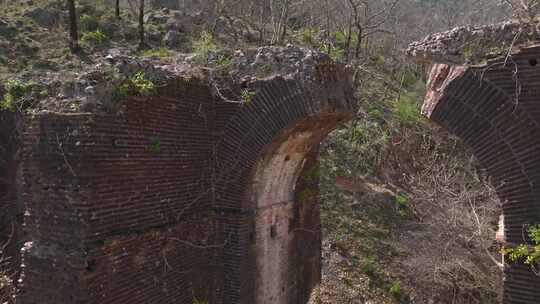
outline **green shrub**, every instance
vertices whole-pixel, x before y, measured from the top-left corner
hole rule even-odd
[[[523,261],[524,264],[533,266],[534,265],[540,263],[540,224],[530,225],[527,229],[527,233],[530,240],[531,240],[532,244],[520,244],[513,248],[503,248],[502,252],[510,261],[514,262],[519,261]]]
[[[370,56],[369,59],[370,63],[375,66],[384,67],[386,60],[386,58],[382,55],[378,54],[376,55]]]
[[[251,103],[253,100],[256,94],[255,92],[248,89],[246,89],[241,92],[241,94],[242,100],[246,103]]]
[[[342,48],[326,44],[321,47],[320,50],[325,53],[329,55],[334,61],[339,62],[341,63],[345,61],[345,50]]]
[[[107,36],[100,30],[94,30],[96,31],[84,32],[81,38],[81,41],[91,44],[96,45],[100,45],[107,41]]]
[[[419,122],[420,118],[420,114],[419,107],[416,101],[409,100],[406,98],[401,98],[396,101],[393,105],[392,111],[394,118],[400,122],[407,124],[413,124]]]
[[[42,90],[38,93],[38,96],[41,98],[47,98],[49,95],[49,91],[46,89],[44,89]]]
[[[15,79],[13,79],[5,82],[4,84],[6,92],[3,98],[0,102],[0,110],[15,110],[17,105],[20,103],[25,95],[30,92],[31,86],[20,81]]]
[[[97,31],[99,27],[99,22],[97,17],[89,15],[82,15],[80,18],[80,27],[83,32],[88,32]]]
[[[260,67],[260,71],[259,76],[263,77],[271,74],[273,70],[274,69],[272,64],[270,63],[266,63]]]
[[[343,31],[337,31],[333,33],[332,37],[335,43],[339,45],[345,45],[347,40],[347,33],[346,33]]]
[[[367,110],[367,114],[368,114],[370,119],[377,120],[381,120],[384,118],[384,114],[383,110],[380,106],[379,104],[369,104]]]
[[[373,258],[368,258],[362,263],[361,268],[362,272],[369,276],[373,276],[376,272],[376,268],[377,268],[376,264]]]
[[[126,83],[124,83],[115,88],[115,89],[112,94],[112,99],[113,103],[115,103],[119,102],[125,98],[130,94],[130,85]]]
[[[414,70],[410,68],[406,68],[403,70],[402,79],[402,86],[406,88],[411,88],[415,89],[415,87],[420,79],[420,78]],[[426,85],[422,83],[422,88]]]
[[[394,201],[399,214],[402,216],[405,216],[409,207],[409,198],[406,196],[402,194],[398,194],[394,197]]]
[[[216,67],[220,72],[225,73],[230,71],[232,64],[232,59],[230,56],[226,55],[220,55],[217,60],[216,63]]]
[[[13,281],[7,274],[0,272],[0,303],[7,304],[15,303],[13,301],[15,294],[16,288],[15,290],[15,285]]]
[[[295,41],[300,44],[310,46],[317,44],[315,40],[316,32],[317,34],[318,30],[319,29],[306,27],[307,28],[302,28],[294,32],[292,36]]]
[[[216,43],[212,34],[204,30],[197,39],[192,42],[192,49],[196,56],[197,61],[201,63],[207,63],[210,52],[216,52],[218,48]]]
[[[390,292],[395,298],[400,299],[403,297],[403,290],[400,282],[393,282],[389,290]]]
[[[142,71],[135,74],[128,79],[129,84],[135,89],[135,92],[141,95],[147,95],[151,94],[155,92],[155,85],[151,81],[146,78],[145,74]]]
[[[306,202],[311,199],[312,199],[317,195],[317,191],[308,187],[305,188],[305,189],[298,194],[298,198],[299,202]]]
[[[161,143],[160,139],[153,139],[150,144],[150,151],[152,151],[154,153],[159,153],[161,150]]]
[[[124,81],[115,89],[112,95],[113,102],[117,102],[121,100],[130,95],[139,95],[146,96],[155,93],[156,88],[153,82],[146,78],[145,73],[142,71],[136,73]]]
[[[348,32],[342,31],[337,31],[333,33],[332,38],[335,44],[342,48],[345,48],[347,44],[348,34],[349,36]],[[351,33],[351,38],[350,42],[349,47],[353,49],[356,47],[358,39],[358,35],[355,31]]]
[[[171,53],[167,48],[162,47],[155,49],[151,49],[142,51],[140,55],[143,57],[165,58],[167,58],[171,57]]]

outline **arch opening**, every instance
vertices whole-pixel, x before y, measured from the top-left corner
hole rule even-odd
[[[318,181],[317,162],[319,143],[341,122],[348,119],[351,115],[335,114],[328,114],[304,119],[283,130],[263,152],[257,161],[251,173],[248,193],[246,197],[254,209],[252,238],[250,246],[251,262],[253,266],[254,291],[254,303],[262,304],[279,303],[306,303],[314,287],[320,280],[321,233],[318,200]]]

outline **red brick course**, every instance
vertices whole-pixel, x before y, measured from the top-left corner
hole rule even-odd
[[[479,67],[435,67],[436,71],[432,76],[432,86],[424,107],[430,119],[440,124],[460,138],[473,149],[474,154],[491,177],[503,204],[506,241],[511,244],[524,243],[523,230],[526,225],[540,221],[540,92],[540,67],[535,64],[540,52],[540,46],[523,49],[508,60],[500,59]],[[504,304],[528,304],[538,303],[540,296],[540,277],[534,274],[527,266],[517,263],[505,268],[504,297]],[[441,80],[441,75],[448,78],[444,84]]]

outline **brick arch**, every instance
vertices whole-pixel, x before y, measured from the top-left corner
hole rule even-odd
[[[256,96],[253,101],[238,108],[236,113],[226,123],[222,139],[217,148],[215,188],[214,198],[216,210],[223,226],[223,237],[228,241],[223,259],[225,279],[223,303],[260,303],[256,295],[260,289],[260,277],[258,273],[256,245],[261,228],[257,224],[261,214],[273,204],[281,204],[288,207],[288,214],[292,217],[294,206],[281,201],[293,202],[296,194],[297,181],[302,171],[306,171],[314,165],[319,142],[336,126],[354,116],[356,108],[349,75],[340,69],[331,72],[326,72],[323,79],[318,79],[309,84],[304,83],[292,78],[275,77],[255,84]],[[289,271],[294,272],[302,271],[296,265],[290,265]],[[297,243],[291,245],[288,249],[293,250]],[[262,201],[271,202],[266,205],[261,205]]]
[[[534,62],[540,58],[540,47],[525,48],[508,60],[496,60],[482,66],[473,67],[437,65],[433,68],[423,111],[425,115],[459,137],[472,148],[475,156],[491,177],[503,204],[506,242],[511,244],[523,243],[523,226],[540,220],[540,88],[538,90],[540,69]],[[536,276],[527,266],[515,264],[505,268],[504,297],[504,304],[528,304],[537,303],[540,298],[540,277]]]

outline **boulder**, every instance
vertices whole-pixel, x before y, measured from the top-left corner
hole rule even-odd
[[[179,9],[179,1],[177,0],[152,0],[150,3],[151,7],[154,8],[162,8],[175,9]]]
[[[180,46],[182,39],[182,38],[179,32],[177,31],[171,30],[167,32],[163,41],[163,44],[171,48],[176,48]]]
[[[157,12],[153,12],[145,15],[144,18],[145,23],[160,24],[166,24],[169,19],[169,17],[166,13],[165,11],[159,11]]]
[[[165,30],[168,32],[169,31],[180,31],[181,25],[180,23],[175,20],[175,19],[172,18],[168,20],[165,26]]]
[[[205,24],[203,18],[201,14],[195,14],[191,15],[174,12],[171,17],[166,24],[167,30],[177,30],[181,32],[188,33],[195,31],[195,29],[204,25]]]
[[[121,35],[121,31],[125,29],[122,27],[114,21],[110,21],[112,22],[102,22],[104,23],[100,24],[100,28],[107,36],[112,37],[116,36],[117,35]]]
[[[164,39],[164,35],[160,32],[154,31],[151,31],[147,32],[147,39],[149,43],[153,45],[158,44],[160,44],[163,40]]]
[[[60,11],[56,9],[52,8],[46,8],[37,7],[24,14],[28,17],[32,19],[39,25],[43,27],[51,27],[59,23],[60,15]]]

